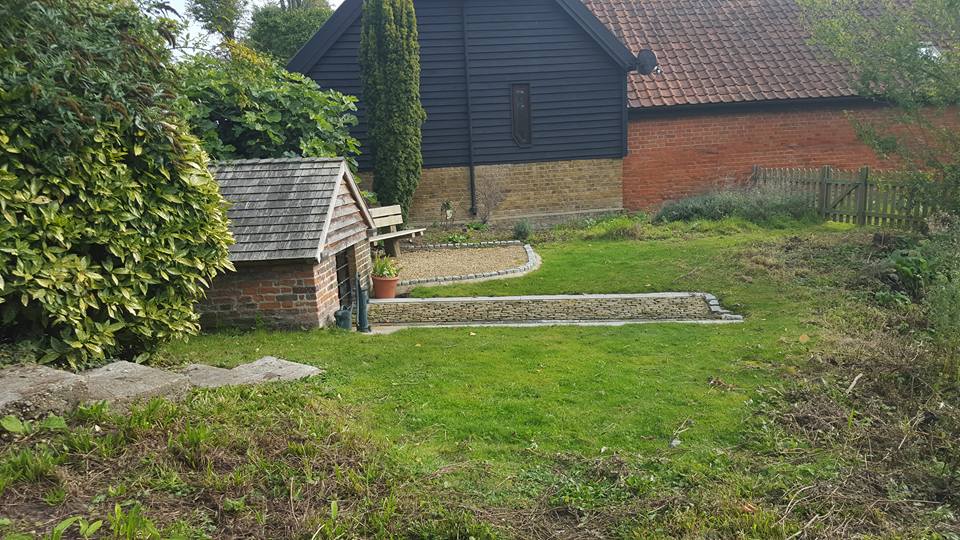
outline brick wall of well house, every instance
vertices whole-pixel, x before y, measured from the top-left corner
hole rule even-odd
[[[206,298],[198,307],[204,328],[231,326],[242,327],[262,326],[284,328],[311,328],[332,325],[334,312],[340,308],[336,278],[335,258],[332,252],[319,262],[305,261],[250,263],[236,263],[236,271],[223,274],[216,278],[207,292]],[[359,269],[361,285],[369,289],[370,271],[369,243],[364,240],[346,248],[351,252],[351,276]]]
[[[635,113],[631,115],[628,131],[629,154],[623,161],[623,189],[624,207],[631,210],[651,208],[665,201],[748,180],[753,165],[772,167],[815,167],[829,165],[840,168],[855,168],[863,166],[885,167],[872,150],[858,140],[850,117],[875,118],[883,114],[884,109],[864,104],[811,104],[785,106],[750,106],[656,113]]]
[[[525,217],[540,223],[568,220],[578,216],[615,211],[622,208],[622,159],[617,159],[576,160],[482,165],[475,166],[478,208],[482,211],[491,199],[487,194],[499,192],[501,200],[490,214],[491,221],[509,223]],[[412,224],[426,225],[445,222],[441,208],[445,201],[451,201],[454,210],[453,221],[459,223],[477,220],[470,212],[469,169],[465,167],[425,168],[411,208],[409,220]],[[369,189],[371,173],[363,173],[363,185]]]
[[[235,263],[236,271],[223,274],[215,279],[208,290],[206,298],[198,307],[203,327],[234,326],[253,326],[258,325],[289,328],[316,327],[325,323],[321,307],[330,305],[330,287],[326,276],[334,272],[333,261],[328,259],[318,263],[311,261],[275,261],[252,263]],[[336,298],[335,278],[331,294]]]

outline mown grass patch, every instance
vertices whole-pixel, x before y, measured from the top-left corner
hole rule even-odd
[[[270,387],[264,398],[235,398],[266,413],[261,428],[278,422],[277,435],[295,438],[296,453],[341,452],[377,465],[371,499],[389,505],[393,493],[403,509],[432,508],[429,519],[416,520],[403,511],[385,517],[386,533],[359,519],[350,531],[376,537],[403,531],[416,537],[456,538],[460,533],[525,538],[770,538],[875,536],[942,538],[954,525],[943,465],[899,467],[875,461],[877,453],[891,450],[890,419],[900,412],[890,398],[906,401],[903,392],[876,399],[886,372],[910,383],[899,366],[860,382],[848,393],[854,370],[872,375],[864,347],[860,330],[877,325],[887,313],[874,302],[873,281],[862,269],[879,255],[869,232],[831,225],[768,230],[731,221],[711,225],[682,224],[664,238],[637,240],[585,238],[592,226],[537,246],[545,261],[541,270],[518,279],[417,290],[418,296],[700,290],[718,294],[726,306],[748,317],[743,324],[720,326],[664,324],[611,328],[591,327],[412,329],[381,337],[329,331],[216,333],[165,348],[166,362],[201,362],[228,367],[269,354],[324,367],[322,380]],[[198,484],[193,472],[218,452],[224,432],[239,427],[229,438],[257,440],[237,410],[200,407],[194,400],[211,399],[236,390],[197,393],[182,411],[190,416],[162,439],[161,460],[152,460],[114,500],[137,497],[148,510],[153,495],[191,499],[207,489],[222,494],[221,512],[208,524],[212,536],[235,536],[225,515],[253,506],[283,513],[284,491],[267,489],[293,479],[298,486],[304,474],[280,458],[272,473],[252,476],[250,490],[271,496],[258,498]],[[299,420],[314,402],[341,439],[296,438],[310,423]],[[331,516],[330,501],[355,501],[351,492],[337,492],[298,513],[318,523]],[[902,433],[913,463],[930,462],[920,448],[942,440],[913,430]],[[107,463],[124,454],[90,449],[90,425],[71,430],[77,446]],[[248,458],[239,470],[260,470]],[[845,357],[826,354],[855,346]],[[335,473],[318,467],[315,480]]]

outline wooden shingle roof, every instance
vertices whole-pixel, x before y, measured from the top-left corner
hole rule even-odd
[[[211,164],[210,169],[219,184],[222,195],[230,204],[227,212],[235,242],[230,248],[230,261],[237,262],[308,259],[320,259],[334,205],[342,185],[347,185],[353,194],[370,229],[374,226],[343,158],[291,158],[286,159],[253,159],[218,162]]]

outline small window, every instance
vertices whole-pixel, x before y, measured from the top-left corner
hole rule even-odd
[[[523,146],[532,144],[531,108],[530,110],[530,84],[512,84],[511,89],[512,117],[513,135],[515,142],[519,145]]]
[[[338,294],[339,301],[342,308],[349,308],[353,303],[353,280],[351,274],[351,258],[349,248],[336,253],[335,260]]]

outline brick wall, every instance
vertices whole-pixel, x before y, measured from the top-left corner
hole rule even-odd
[[[629,121],[628,136],[629,154],[623,161],[623,189],[624,207],[630,209],[648,208],[668,200],[747,180],[753,164],[771,167],[814,167],[829,165],[841,168],[853,168],[865,165],[883,167],[882,163],[870,149],[858,140],[849,116],[874,117],[883,114],[883,109],[867,105],[826,105],[807,104],[769,108],[741,108],[703,112],[681,112],[633,115]]]
[[[486,165],[475,166],[478,208],[481,216],[491,206],[490,219],[494,222],[510,222],[526,217],[539,223],[569,219],[579,216],[622,209],[622,164],[620,159],[594,159]],[[444,223],[441,205],[446,201],[451,201],[454,211],[453,222],[466,222],[478,219],[470,214],[469,168],[465,167],[424,169],[410,212],[410,223],[426,225],[436,222]],[[369,188],[370,173],[365,173],[363,184]]]
[[[201,314],[202,325],[206,328],[222,326],[252,326],[259,325],[290,328],[316,327],[322,323],[318,306],[318,295],[317,278],[325,272],[324,263],[318,264],[308,261],[296,262],[236,263],[236,271],[218,276],[208,289],[206,299],[197,307]]]

